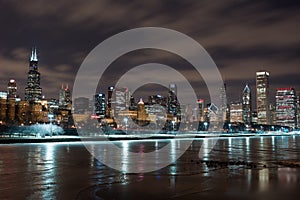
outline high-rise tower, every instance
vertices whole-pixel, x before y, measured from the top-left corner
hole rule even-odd
[[[291,88],[278,88],[276,94],[276,117],[277,125],[293,127],[294,129],[297,125],[297,99],[295,89]]]
[[[63,83],[62,86],[60,90],[59,91],[59,106],[62,108],[71,108],[71,102],[72,104],[71,97],[71,92],[68,86],[68,85],[67,83],[65,87],[64,87]]]
[[[269,72],[263,71],[258,71],[260,72],[256,72],[256,96],[257,116],[257,123],[260,124],[270,124],[270,120],[269,101]]]
[[[244,89],[242,95],[242,106],[243,118],[243,122],[246,124],[250,124],[251,122],[251,91],[248,85],[249,84],[247,84]]]
[[[14,99],[18,96],[16,94],[17,92],[17,88],[16,81],[14,79],[10,79],[8,83],[7,90],[7,98],[10,99]]]
[[[36,101],[41,100],[42,96],[42,89],[40,86],[40,74],[38,70],[38,61],[37,52],[36,48],[32,48],[31,57],[30,55],[29,64],[29,68],[27,85],[25,89],[25,99],[32,102]]]

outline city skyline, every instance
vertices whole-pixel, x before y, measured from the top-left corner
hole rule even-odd
[[[32,48],[29,61],[28,81],[25,90],[25,96],[24,100],[18,97],[17,86],[17,82],[14,78],[9,80],[7,86],[7,92],[1,92],[1,99],[4,100],[1,104],[1,118],[8,123],[14,123],[15,118],[20,123],[44,122],[50,119],[52,115],[58,117],[58,123],[63,120],[67,123],[72,122],[71,118],[71,109],[76,114],[87,114],[100,120],[105,119],[111,120],[119,125],[123,123],[128,116],[134,117],[138,124],[144,124],[152,121],[156,123],[157,114],[163,110],[158,111],[155,105],[159,104],[165,108],[166,114],[165,118],[169,123],[173,122],[173,129],[175,129],[175,123],[179,123],[184,116],[187,120],[191,114],[193,121],[199,121],[199,127],[206,123],[221,123],[224,130],[227,125],[229,131],[231,128],[231,123],[240,124],[244,124],[246,128],[256,124],[269,126],[276,125],[291,127],[295,128],[298,127],[299,111],[299,96],[294,88],[281,87],[276,89],[276,104],[270,103],[270,72],[266,71],[260,71],[256,72],[256,108],[252,109],[252,97],[249,85],[247,83],[241,94],[242,100],[238,102],[226,102],[225,98],[226,88],[226,83],[219,90],[219,96],[221,103],[221,107],[215,109],[223,111],[220,116],[213,110],[214,102],[199,99],[191,105],[180,105],[180,101],[177,98],[177,85],[174,83],[169,83],[168,94],[164,96],[153,92],[148,96],[147,109],[145,108],[144,102],[140,96],[134,96],[140,101],[135,101],[129,88],[111,86],[107,88],[107,98],[105,98],[105,90],[100,93],[95,93],[92,97],[74,97],[74,107],[72,108],[72,104],[71,91],[68,85],[62,84],[59,90],[59,99],[52,97],[45,99],[42,95],[42,89],[40,86],[41,74],[39,74],[37,48]],[[87,99],[88,104],[83,108],[84,102],[79,103],[75,101],[81,98]],[[197,114],[185,111],[189,106],[196,111]],[[28,113],[34,117],[30,120],[26,118]],[[149,119],[152,114],[152,120]],[[89,105],[92,101],[92,106]]]
[[[256,75],[256,81],[254,85],[252,87],[247,81],[245,85],[244,84],[244,89],[242,89],[238,92],[236,93],[240,93],[238,99],[227,101],[227,103],[232,103],[243,102],[244,93],[247,88],[247,93],[256,93],[259,91],[255,91],[257,86],[257,80],[258,74],[267,74],[267,86],[268,90],[273,87],[272,86],[272,82],[271,85],[269,79],[270,74],[271,73],[264,70],[260,70],[255,73]],[[37,55],[37,51],[36,47],[32,47],[31,50],[29,57],[29,71],[27,75],[33,72],[38,74],[37,83],[34,83],[39,87],[40,85],[40,79],[47,78],[47,75],[42,75],[37,71],[39,70],[38,63],[39,59]],[[2,92],[6,92],[11,81],[13,81],[14,85],[19,88],[19,89],[15,91],[15,95],[22,99],[29,100],[30,100],[29,97],[26,97],[26,87],[20,87],[17,85],[18,81],[13,77],[9,78],[6,82],[5,88],[0,88],[1,93]],[[300,91],[300,88],[295,88],[294,86],[288,85],[281,85],[273,91],[268,91],[267,100],[266,104],[274,104],[276,103],[276,93],[278,89],[278,88],[282,88],[287,87],[293,88],[297,91]],[[60,99],[61,91],[64,91],[64,81],[59,82],[60,86],[60,87],[56,89],[56,93],[54,96],[50,96],[46,97],[42,92],[40,87],[38,89],[40,94],[38,94],[38,99],[42,99],[42,97],[46,99]],[[160,89],[158,93],[153,93],[157,91],[148,91],[147,92],[148,96],[135,96],[135,98],[142,98],[147,99],[149,96],[154,95],[159,95],[163,94],[167,95],[168,90],[164,90],[166,91]],[[257,105],[257,102],[256,103],[252,98],[248,100],[253,108],[252,104],[254,104],[256,109]],[[227,99],[231,99],[231,97],[227,94],[230,93],[228,94],[232,93],[227,89],[225,90]],[[27,78],[27,82],[26,84],[28,88],[28,84],[34,84],[30,82],[36,82],[34,81],[29,81],[29,78]],[[97,92],[98,90],[103,93],[105,93],[106,89],[102,87],[100,91],[98,87]],[[69,85],[70,84],[66,83],[65,84],[66,89],[70,90]],[[113,84],[108,83],[109,87],[114,87]],[[93,97],[86,97],[92,101]],[[173,87],[177,86],[173,84],[175,83],[170,83]],[[203,98],[202,94],[196,94],[198,95]],[[20,92],[20,88],[25,90]],[[257,94],[253,97],[257,98]],[[223,83],[225,84],[227,88],[227,86],[226,82]],[[274,96],[270,95],[271,94],[275,93],[273,94],[275,94]],[[255,80],[255,78],[253,75],[253,80]],[[138,91],[142,89],[138,89],[137,91]],[[148,90],[149,90],[149,86],[148,85]],[[147,86],[145,86],[146,88],[147,90]],[[197,102],[195,102],[196,106]],[[39,77],[41,76],[42,78]],[[248,81],[251,82],[253,81]],[[47,94],[47,89],[46,92]]]
[[[0,89],[6,88],[8,78],[17,79],[18,89],[22,91],[27,81],[25,75],[28,70],[28,52],[32,46],[37,46],[38,50],[40,72],[47,75],[42,78],[41,87],[46,89],[44,96],[49,97],[57,97],[61,83],[69,84],[71,90],[77,70],[85,57],[99,42],[121,31],[142,26],[151,26],[164,27],[176,30],[188,35],[203,45],[216,63],[227,85],[229,101],[241,100],[240,92],[247,82],[255,99],[255,80],[252,75],[257,71],[262,70],[271,71],[270,82],[270,96],[274,98],[277,87],[289,87],[300,88],[298,78],[299,74],[298,65],[299,67],[298,47],[300,42],[298,20],[299,3],[290,1],[278,2],[245,1],[241,2],[229,1],[225,3],[219,2],[214,4],[205,2],[185,1],[159,2],[149,2],[144,5],[136,1],[132,1],[129,5],[118,2],[109,4],[115,8],[114,16],[109,12],[99,12],[99,8],[104,11],[107,6],[106,1],[92,3],[88,5],[80,2],[61,3],[57,2],[46,6],[37,1],[29,4],[23,3],[1,1],[1,19],[0,24],[6,29],[1,33],[0,62],[1,66]],[[186,63],[170,54],[153,51],[142,51],[123,56],[112,64],[119,73],[133,66],[151,61],[161,62],[178,69],[186,69]],[[202,80],[190,75],[191,83],[199,80],[200,84],[195,84],[201,94],[206,92],[202,89],[205,85]],[[7,24],[6,18],[10,19],[11,23]],[[275,98],[269,99],[275,104]],[[107,76],[108,81],[113,76]],[[229,13],[224,17],[224,12]],[[139,8],[140,12],[134,12]],[[71,12],[76,10],[82,12]],[[107,88],[109,84],[102,87]]]

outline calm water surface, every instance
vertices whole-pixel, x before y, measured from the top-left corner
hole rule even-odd
[[[104,165],[93,157],[80,142],[76,143],[17,144],[0,146],[0,199],[201,199],[280,199],[284,198],[293,199],[300,195],[300,168],[297,167],[300,161],[300,136],[273,137],[262,137],[218,138],[217,142],[212,151],[206,150],[216,139],[196,139],[181,158],[176,161],[173,152],[169,155],[174,162],[168,166],[158,171],[144,174],[131,174],[117,171]],[[109,151],[109,159],[120,161],[122,169],[126,170],[138,165],[126,157],[126,151],[143,152],[149,152],[169,144],[176,151],[181,140],[150,140],[148,141],[126,141],[116,142],[117,145],[124,149],[124,155],[116,155]],[[199,152],[201,145],[204,149],[203,154],[199,159]],[[90,145],[106,145],[102,142],[96,142]]]

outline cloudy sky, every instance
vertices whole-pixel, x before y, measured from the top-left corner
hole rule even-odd
[[[34,0],[28,1],[0,0],[0,91],[5,90],[9,78],[16,78],[19,96],[24,96],[24,89],[30,51],[32,46],[38,46],[39,66],[41,74],[41,86],[46,97],[58,97],[58,90],[62,83],[68,83],[72,88],[77,71],[81,64],[90,51],[103,41],[113,35],[129,29],[141,27],[162,27],[172,29],[183,33],[194,39],[206,49],[218,67],[223,78],[227,85],[227,94],[229,102],[240,100],[241,92],[245,84],[249,83],[253,93],[255,85],[255,72],[263,69],[270,72],[271,95],[275,93],[276,87],[293,87],[300,91],[299,75],[300,53],[300,3],[296,1],[245,1],[208,1],[188,0],[142,1],[138,0],[126,1],[91,0],[53,1]],[[187,68],[189,64],[175,55],[157,50],[143,50],[124,55],[115,61],[111,68],[103,79],[100,87],[105,88],[132,67],[150,62],[161,63],[181,70]],[[198,96],[206,97],[200,90],[206,86],[200,76],[199,81],[191,73],[190,78],[193,86],[200,88]]]

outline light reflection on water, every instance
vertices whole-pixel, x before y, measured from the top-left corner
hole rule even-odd
[[[285,160],[300,160],[300,136],[282,137],[270,137],[262,137],[220,138],[211,152],[210,147],[214,142],[212,138],[196,139],[192,145],[183,156],[176,161],[175,153],[180,148],[178,140],[126,141],[117,142],[122,150],[120,155],[114,155],[114,152],[108,152],[105,147],[105,143],[97,142],[91,143],[93,151],[99,151],[99,145],[104,147],[100,149],[105,153],[105,159],[115,160],[120,162],[124,173],[133,165],[143,168],[144,162],[132,163],[128,156],[129,151],[141,152],[148,151],[153,151],[163,147],[166,143],[170,143],[170,160],[172,164],[164,169],[148,174],[139,174],[136,179],[134,175],[121,173],[104,166],[90,155],[81,143],[61,143],[4,145],[0,146],[0,199],[11,199],[15,197],[31,199],[48,199],[52,197],[61,195],[67,199],[74,198],[78,193],[91,185],[98,185],[119,183],[128,188],[136,181],[140,183],[142,188],[145,183],[145,189],[150,189],[147,180],[154,176],[157,184],[164,184],[166,178],[169,190],[178,193],[177,188],[183,187],[185,175],[199,174],[196,183],[202,183],[204,177],[220,177],[231,174],[236,177],[235,181],[241,181],[240,187],[245,186],[244,190],[270,191],[274,189],[273,185],[282,186],[286,188],[299,187],[300,173],[299,168],[288,168],[274,165],[274,162]],[[221,161],[238,160],[258,163],[257,169],[248,168],[244,166],[209,167],[198,160],[211,161]],[[224,182],[211,183],[213,188],[220,184],[227,184],[228,189],[237,183]],[[202,151],[199,159],[199,151],[202,144]],[[155,162],[161,161],[154,158]],[[159,158],[156,153],[155,158]],[[191,184],[191,188],[196,187]]]

